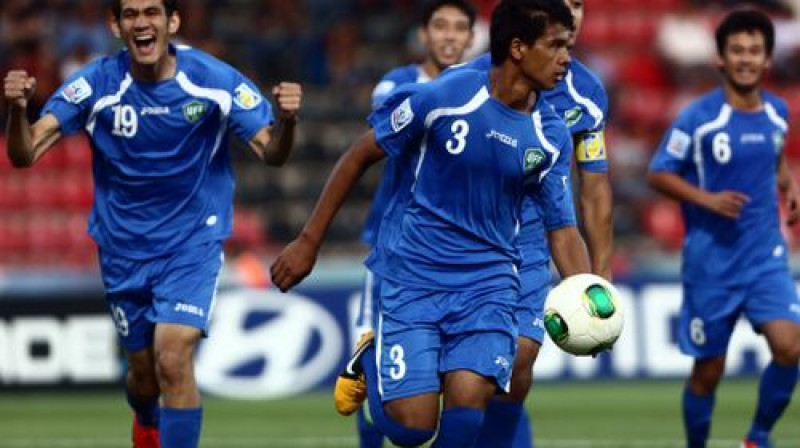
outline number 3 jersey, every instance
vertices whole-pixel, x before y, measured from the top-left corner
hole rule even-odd
[[[486,72],[466,69],[428,83],[398,89],[370,119],[378,145],[410,172],[405,194],[397,194],[385,212],[377,246],[366,262],[375,273],[405,285],[437,290],[518,288],[517,267],[520,261],[517,245],[523,199],[529,195],[541,195],[549,208],[573,208],[567,182],[571,141],[565,125],[546,102],[540,98],[531,114],[511,109],[490,96],[489,76]]]
[[[686,226],[686,237],[684,242],[682,274],[685,282],[725,285],[734,285],[753,281],[763,272],[779,268],[785,269],[787,261],[787,248],[780,231],[776,176],[787,130],[788,114],[785,101],[767,92],[762,93],[763,107],[761,111],[749,112],[734,109],[727,103],[722,89],[717,89],[689,105],[677,119],[665,137],[651,162],[650,170],[654,172],[669,172],[680,176],[693,185],[710,192],[733,191],[746,194],[751,199],[743,208],[738,220],[729,219],[695,205],[683,203],[682,210]]]
[[[231,131],[246,143],[259,131],[273,122],[272,110],[254,84],[230,66],[202,52],[183,46],[169,46],[177,59],[176,77],[158,82],[134,81],[130,72],[130,57],[126,51],[93,62],[70,78],[50,99],[42,113],[55,115],[63,135],[83,130],[89,135],[93,152],[93,172],[95,184],[95,198],[89,222],[89,232],[104,252],[132,259],[146,259],[172,252],[179,247],[225,239],[231,232],[234,183],[227,143]]]

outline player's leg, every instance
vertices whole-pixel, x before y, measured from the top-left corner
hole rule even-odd
[[[125,389],[127,401],[134,412],[132,428],[132,439],[134,448],[159,448],[159,427],[159,390],[156,376],[152,346],[155,325],[153,321],[152,296],[148,280],[149,270],[147,263],[110,256],[101,252],[99,256],[106,297],[122,345],[125,349],[128,367],[125,380]]]
[[[159,275],[154,279],[154,304],[156,327],[154,341],[154,350],[157,376],[161,393],[160,428],[161,445],[170,448],[194,448],[198,446],[202,421],[201,401],[194,375],[194,353],[199,340],[206,334],[216,292],[218,278],[222,265],[222,245],[218,241],[187,249],[158,260]]]
[[[461,303],[453,302],[442,326],[447,336],[442,355],[442,371],[446,372],[444,388],[444,408],[440,422],[439,434],[433,447],[440,448],[481,446],[482,448],[496,446],[494,440],[482,440],[485,413],[490,401],[497,391],[509,393],[517,338],[517,327],[512,307],[517,297],[516,292],[498,291],[494,292],[460,294]],[[510,424],[513,430],[519,421],[519,413]]]
[[[533,367],[544,337],[543,318],[544,301],[549,290],[550,274],[549,263],[523,270],[520,274],[523,279],[520,298],[515,308],[515,314],[517,318],[519,335],[511,382],[511,392],[506,395],[496,395],[489,404],[478,446],[489,448],[531,448],[533,444],[532,423],[524,406],[526,398],[533,384]]]
[[[769,446],[769,436],[772,429],[789,404],[798,380],[798,363],[800,359],[800,306],[790,274],[782,270],[758,279],[749,293],[745,309],[745,313],[755,328],[766,336],[772,355],[772,360],[761,375],[758,393],[757,408],[744,445],[748,448],[760,448]]]
[[[380,279],[373,274],[371,270],[367,269],[359,303],[359,312],[355,324],[356,332],[360,337],[369,331],[373,331],[374,327],[374,320],[378,313],[378,299],[380,292]],[[357,414],[357,431],[360,448],[379,448],[383,447],[383,436],[371,422],[367,420],[362,407],[359,407]]]
[[[688,448],[705,448],[710,431],[716,391],[724,370],[725,354],[730,337],[739,314],[738,310],[744,296],[742,290],[715,286],[695,285],[685,284],[683,302],[679,321],[678,336],[679,345],[682,351],[695,359],[691,373],[686,383],[682,399],[682,413]]]
[[[366,346],[360,359],[367,390],[369,411],[375,426],[397,446],[417,446],[430,439],[435,433],[439,412],[439,393],[441,388],[439,376],[439,360],[441,345],[441,337],[438,325],[440,312],[437,308],[443,294],[432,291],[404,287],[385,279],[381,281],[380,309],[374,342]]]

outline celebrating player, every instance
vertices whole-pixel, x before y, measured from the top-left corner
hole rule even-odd
[[[424,5],[419,35],[420,40],[427,50],[426,59],[420,64],[411,64],[393,69],[384,76],[374,89],[372,99],[373,109],[377,109],[396,88],[406,84],[425,83],[437,77],[441,71],[455,63],[460,62],[465,52],[471,45],[476,14],[474,7],[466,0],[431,0]],[[390,157],[386,162],[380,185],[373,198],[372,205],[362,235],[362,240],[371,247],[375,244],[384,210],[397,187],[397,179],[404,174],[397,173],[398,167]],[[377,299],[380,289],[380,280],[367,268],[356,325],[358,337],[373,329],[373,317],[377,315]],[[364,448],[380,448],[383,444],[383,436],[370,424],[364,418],[363,410],[359,409],[357,416],[360,446]]]
[[[398,89],[370,119],[373,128],[341,157],[300,236],[287,246],[272,267],[273,282],[285,291],[309,273],[326,230],[349,191],[366,168],[388,153],[407,174],[384,214],[377,242],[367,263],[382,279],[377,340],[365,339],[344,374],[368,389],[370,409],[375,425],[396,444],[415,447],[432,437],[440,419],[435,447],[475,447],[487,403],[498,388],[508,391],[517,332],[513,311],[519,294],[519,252],[516,243],[523,202],[529,196],[541,196],[547,216],[566,216],[560,209],[573,210],[567,181],[572,144],[563,122],[537,92],[552,87],[566,74],[572,17],[564,4],[540,0],[506,0],[493,13],[491,29],[492,60],[495,67],[489,73],[467,69],[427,84]],[[577,230],[570,232],[552,250],[563,275],[589,271],[589,260]],[[354,393],[337,395],[337,409],[344,413],[354,411],[364,399],[363,389],[353,388]],[[439,419],[439,392],[444,393],[444,410]]]
[[[762,80],[769,66],[774,44],[774,29],[769,17],[757,11],[744,10],[730,13],[716,29],[718,64],[723,79],[721,87],[693,102],[682,112],[666,135],[650,165],[649,182],[653,188],[681,202],[687,234],[684,241],[682,274],[684,297],[680,315],[679,342],[681,350],[695,360],[683,394],[683,415],[688,448],[705,448],[709,434],[716,389],[724,370],[726,349],[735,324],[741,313],[767,339],[773,358],[761,376],[756,413],[742,448],[765,448],[773,446],[768,438],[774,425],[788,405],[797,381],[800,356],[800,304],[788,266],[788,249],[780,231],[777,189],[784,193],[791,223],[800,218],[800,197],[788,169],[784,147],[788,119],[787,106],[783,100],[762,88]]]
[[[222,258],[222,243],[231,233],[233,184],[227,140],[232,131],[268,165],[281,165],[287,158],[293,145],[296,116],[300,105],[301,89],[297,84],[282,83],[273,91],[280,110],[280,121],[275,123],[270,105],[262,97],[255,85],[233,68],[197,50],[168,43],[181,24],[175,0],[121,0],[112,3],[112,30],[128,48],[113,56],[100,59],[76,73],[50,98],[40,119],[31,125],[26,118],[27,105],[37,81],[18,69],[8,72],[3,90],[10,107],[7,126],[8,156],[16,168],[33,166],[61,136],[84,129],[92,142],[95,197],[88,230],[98,245],[101,270],[108,302],[129,361],[126,388],[130,405],[134,409],[133,442],[136,448],[197,448],[203,413],[193,371],[193,352],[199,340],[206,334]]]

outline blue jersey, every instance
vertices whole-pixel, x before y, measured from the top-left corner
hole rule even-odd
[[[757,279],[762,273],[778,268],[785,269],[788,251],[780,231],[776,174],[787,130],[788,116],[787,106],[783,100],[767,92],[763,92],[764,110],[757,112],[745,112],[734,109],[727,103],[722,89],[717,89],[689,105],[676,120],[662,142],[650,165],[650,171],[674,173],[698,188],[711,192],[734,191],[749,195],[750,201],[743,207],[739,220],[728,219],[696,205],[682,203],[682,209],[686,230],[683,251],[682,277],[685,282],[699,284],[732,285],[746,283]]]
[[[573,137],[574,147],[569,150],[574,151],[577,164],[580,169],[592,172],[604,173],[608,171],[608,163],[604,137],[608,104],[607,94],[601,82],[588,68],[577,60],[573,60],[563,81],[559,82],[554,89],[541,92],[544,98],[564,121]],[[522,230],[520,237],[520,243],[523,254],[525,268],[547,268],[550,256],[547,240],[541,236],[547,231],[575,225],[574,210],[562,209],[564,216],[543,216],[543,209],[534,198],[529,198],[524,206]],[[452,68],[467,68],[488,71],[491,67],[491,57],[488,52],[471,61]]]
[[[405,175],[405,167],[399,166],[395,159],[389,158],[385,163],[380,183],[373,197],[371,207],[360,239],[372,247],[376,243],[378,232],[383,215],[392,196],[399,189]],[[372,95],[372,105],[373,111],[378,109],[392,92],[403,85],[429,82],[430,79],[420,65],[412,64],[396,68],[387,73],[376,86]]]
[[[50,99],[42,113],[56,116],[62,134],[71,134],[83,129],[89,135],[93,152],[93,172],[95,184],[95,197],[88,230],[103,252],[131,259],[146,259],[173,252],[179,247],[225,239],[231,232],[234,183],[227,143],[231,131],[244,141],[249,142],[259,130],[273,123],[271,108],[262,98],[256,86],[233,68],[202,52],[183,46],[171,48],[177,56],[177,69],[175,78],[159,82],[142,82],[134,80],[130,72],[130,57],[126,51],[93,62],[70,78]]]
[[[429,289],[492,289],[519,288],[517,268],[521,259],[516,244],[520,226],[522,201],[527,196],[541,196],[544,206],[550,209],[573,208],[567,182],[571,141],[565,125],[546,102],[540,98],[531,114],[513,110],[490,97],[488,73],[471,70],[464,70],[445,78],[399,91],[381,108],[370,116],[377,142],[390,157],[416,160],[411,183],[405,194],[395,195],[402,212],[394,216],[394,208],[388,209],[380,234],[383,256],[371,256],[367,263],[374,272],[397,283]],[[394,220],[387,232],[386,217]]]

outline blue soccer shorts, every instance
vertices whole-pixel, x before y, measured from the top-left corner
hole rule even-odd
[[[679,318],[678,339],[680,349],[687,355],[701,359],[723,356],[726,352],[735,324],[740,316],[744,315],[756,331],[765,323],[776,320],[786,320],[800,323],[800,304],[794,282],[788,270],[779,269],[761,275],[755,280],[746,284],[734,286],[720,286],[689,284],[683,284],[684,296]]]
[[[545,330],[544,325],[544,306],[547,295],[551,288],[551,270],[549,262],[523,269],[520,274],[521,292],[515,311],[516,316],[519,323],[519,335],[532,340],[541,345],[544,339]]]
[[[106,295],[122,344],[130,352],[135,352],[152,346],[156,323],[169,323],[185,325],[199,329],[206,335],[223,259],[222,242],[214,241],[185,249],[168,255],[147,260],[134,260],[107,255],[100,251],[100,267]]]
[[[406,287],[384,278],[381,283],[381,298],[376,341],[377,359],[380,374],[379,387],[384,401],[441,391],[441,375],[450,371],[469,370],[492,380],[503,390],[508,392],[516,348],[517,328],[513,310],[518,295],[517,290],[448,292]]]

